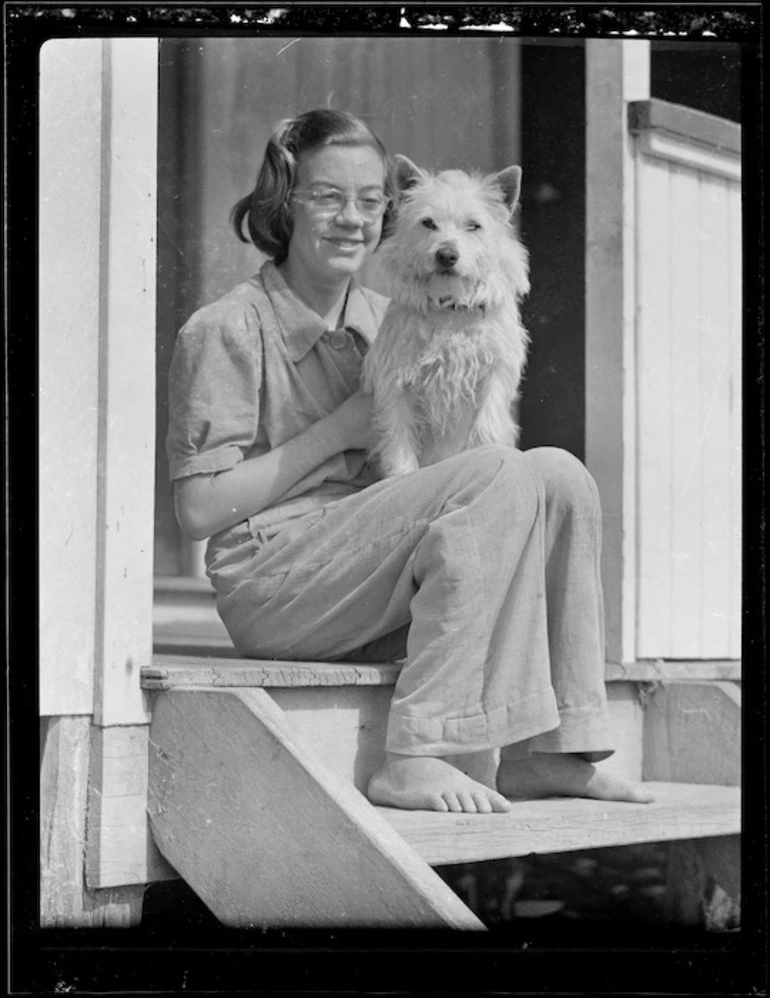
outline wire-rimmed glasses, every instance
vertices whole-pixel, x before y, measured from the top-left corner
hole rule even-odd
[[[383,216],[390,203],[391,199],[383,194],[377,193],[358,195],[347,195],[340,191],[333,188],[306,190],[296,190],[291,193],[290,198],[305,204],[318,217],[333,217],[342,213],[349,201],[354,201],[357,209],[365,224],[374,224]]]

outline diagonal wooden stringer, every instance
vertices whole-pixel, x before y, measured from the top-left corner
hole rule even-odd
[[[152,832],[163,854],[222,923],[242,927],[295,925],[308,926],[442,926],[463,929],[485,929],[477,917],[352,785],[308,752],[292,730],[282,710],[262,688],[222,689],[167,689],[156,698],[150,737],[150,780],[148,808]]]

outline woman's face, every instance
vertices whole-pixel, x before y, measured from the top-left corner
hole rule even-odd
[[[291,204],[293,227],[287,261],[288,270],[294,277],[328,285],[342,282],[358,271],[379,244],[383,218],[371,223],[365,222],[353,198],[383,194],[385,179],[385,167],[379,154],[370,147],[325,146],[299,156],[295,191],[302,192],[335,189],[350,198],[336,216],[316,212],[310,200],[293,200]]]

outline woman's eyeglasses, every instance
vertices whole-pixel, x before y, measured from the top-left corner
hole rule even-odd
[[[378,221],[386,211],[391,199],[383,195],[373,194],[358,196],[348,196],[337,190],[331,189],[320,189],[316,190],[296,190],[291,193],[290,198],[305,204],[314,215],[321,217],[333,217],[343,212],[349,201],[354,201],[358,212],[363,219],[365,224],[372,224]]]

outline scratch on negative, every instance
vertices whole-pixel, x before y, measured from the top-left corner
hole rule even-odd
[[[278,56],[280,55],[297,42],[301,40],[300,38],[295,38],[290,42],[278,51],[276,54]]]

